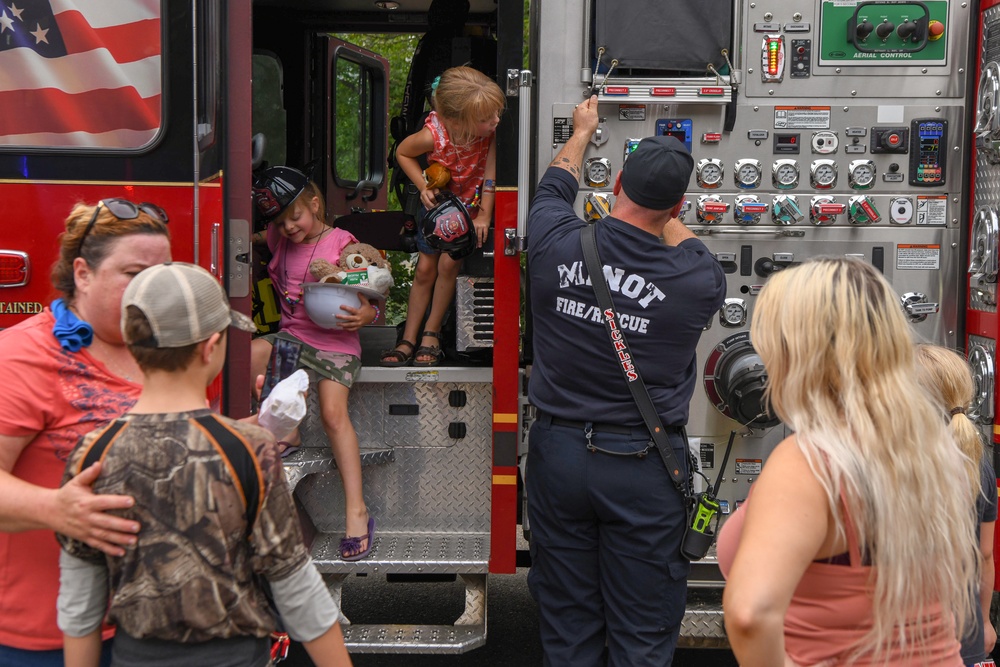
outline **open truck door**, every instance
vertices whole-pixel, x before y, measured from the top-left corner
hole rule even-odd
[[[388,173],[387,164],[387,128],[389,84],[389,63],[384,57],[333,37],[322,37],[316,46],[324,52],[322,60],[326,66],[322,84],[326,92],[315,104],[322,120],[314,129],[325,133],[323,140],[325,176],[313,173],[314,182],[325,178],[329,212],[332,218],[352,213],[384,210],[387,206]]]

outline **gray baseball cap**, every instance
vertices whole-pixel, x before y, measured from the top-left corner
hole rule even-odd
[[[206,340],[213,334],[232,326],[251,333],[257,329],[251,318],[231,309],[224,288],[212,274],[199,266],[187,263],[169,262],[145,268],[129,283],[123,295],[121,326],[125,337],[126,306],[135,306],[146,316],[154,336],[146,341],[132,341],[125,338],[126,343],[147,347],[166,348],[184,347]]]

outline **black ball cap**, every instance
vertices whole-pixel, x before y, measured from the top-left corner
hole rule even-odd
[[[270,223],[281,215],[295,200],[303,192],[310,180],[301,172],[293,168],[284,166],[274,166],[266,169],[256,178],[253,187],[253,196],[255,208],[260,221]]]
[[[644,138],[626,160],[621,178],[621,186],[630,200],[640,206],[655,210],[665,210],[671,208],[682,200],[690,179],[694,164],[692,157],[684,145],[674,137],[664,135]]]

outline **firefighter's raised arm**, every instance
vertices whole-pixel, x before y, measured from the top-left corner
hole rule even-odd
[[[590,138],[597,129],[599,122],[597,106],[598,106],[598,97],[594,95],[582,102],[574,108],[573,119],[574,127],[573,134],[550,164],[552,166],[564,169],[579,179],[584,151]]]

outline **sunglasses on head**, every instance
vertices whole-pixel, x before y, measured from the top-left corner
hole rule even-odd
[[[147,202],[136,204],[128,200],[119,198],[114,198],[99,201],[80,239],[76,256],[80,256],[84,242],[95,224],[102,207],[106,209],[119,220],[129,220],[138,218],[142,211],[154,220],[163,224],[167,224],[169,219],[165,211],[158,205]]]

